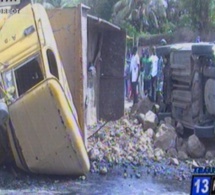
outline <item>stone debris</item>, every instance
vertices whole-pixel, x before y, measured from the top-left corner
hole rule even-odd
[[[206,151],[205,147],[196,135],[195,136],[194,134],[190,136],[187,143],[187,151],[189,155],[193,158],[199,158],[204,157]]]
[[[181,160],[187,160],[188,158],[188,156],[186,152],[182,151],[178,151],[178,159]]]
[[[163,124],[162,127],[164,128],[160,128],[160,132],[159,130],[157,134],[156,133],[155,144],[154,142],[155,147],[163,149],[165,151],[166,151],[171,148],[175,148],[176,146],[176,141],[177,135],[174,129],[175,128],[170,125],[167,125]]]
[[[178,166],[179,164],[179,163],[178,159],[174,158],[171,158],[171,164]]]
[[[108,171],[106,167],[101,167],[99,171],[100,174],[103,175],[107,174]]]
[[[147,136],[148,137],[152,139],[154,137],[154,133],[153,129],[149,128],[150,129],[147,129],[145,133]]]
[[[176,131],[179,135],[183,135],[184,131],[184,127],[183,126],[179,121],[176,126]]]
[[[144,129],[146,130],[150,128],[155,129],[157,127],[158,119],[156,114],[151,111],[148,111],[145,116],[144,119]]]
[[[137,118],[138,122],[144,126],[145,115],[141,113],[140,113],[136,115],[136,120]]]
[[[205,157],[207,160],[210,160],[214,158],[215,156],[215,151],[210,151],[210,150],[206,152]]]
[[[152,110],[154,105],[155,104],[151,102],[148,97],[147,97],[143,99],[139,102],[137,107],[135,111],[138,113],[141,113],[146,114],[147,112]]]
[[[195,167],[199,167],[199,166],[195,160],[192,161],[192,166]]]
[[[177,125],[180,129],[180,124],[173,125],[174,123],[171,117],[167,117],[158,123],[157,115],[150,110],[144,109],[144,113],[139,112],[136,113],[136,117],[132,117],[128,114],[116,121],[110,121],[98,132],[88,140],[88,152],[91,163],[91,171],[101,173],[99,174],[105,175],[108,171],[108,167],[119,164],[132,164],[132,166],[145,165],[145,160],[149,159],[155,162],[162,162],[163,159],[170,160],[170,165],[179,166],[181,161],[189,160],[191,158],[189,157],[196,158],[204,157],[206,151],[205,147],[195,135],[190,136],[187,140],[180,137],[176,131]],[[210,160],[215,154],[211,152],[207,152],[206,157]],[[128,177],[128,173],[125,171],[123,175],[124,179]],[[195,162],[189,162],[189,166],[196,166]],[[139,111],[144,108],[141,103],[142,108],[137,111]],[[150,106],[152,109],[153,105]]]
[[[174,158],[177,158],[178,156],[177,150],[175,148],[171,148],[167,150],[167,155]]]

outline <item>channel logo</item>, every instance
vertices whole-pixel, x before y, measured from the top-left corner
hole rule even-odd
[[[0,7],[7,6],[17,5],[20,4],[20,0],[0,0]]]
[[[215,195],[215,167],[195,167],[194,170],[192,178],[191,187],[191,195]]]

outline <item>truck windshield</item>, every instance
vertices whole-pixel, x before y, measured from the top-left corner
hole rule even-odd
[[[21,95],[30,89],[38,83],[43,80],[43,78],[42,71],[41,71],[39,63],[38,58],[35,58],[31,60],[18,68],[14,70],[15,77],[18,93],[19,97]]]
[[[18,67],[14,69],[12,69],[4,73],[3,72],[3,77],[6,91],[15,99],[33,87],[38,83],[43,80],[43,75],[40,66],[39,61],[39,57],[35,57],[30,60],[24,63]]]

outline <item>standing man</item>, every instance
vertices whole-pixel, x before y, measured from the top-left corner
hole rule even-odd
[[[157,84],[157,80],[158,64],[158,58],[156,54],[156,50],[155,47],[152,47],[151,49],[151,53],[150,60],[152,63],[152,69],[151,73],[152,79],[151,77],[152,83],[152,93],[151,95],[152,101],[156,102],[156,94]]]
[[[130,68],[131,81],[131,85],[133,98],[133,105],[137,104],[138,102],[137,88],[138,84],[139,71],[140,63],[139,55],[137,53],[137,47],[133,47],[132,52]]]
[[[151,92],[151,78],[152,66],[152,62],[150,61],[148,47],[145,52],[145,58],[141,60],[143,61],[142,62],[144,67],[144,92],[145,96],[148,96],[146,97],[150,96]]]

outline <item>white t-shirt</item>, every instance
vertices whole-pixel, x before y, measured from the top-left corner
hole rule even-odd
[[[151,57],[150,55],[150,59],[152,63],[152,69],[151,76],[153,77],[157,75],[158,67],[158,57],[156,55],[152,55]]]
[[[138,67],[139,69],[138,65],[140,64],[140,60],[138,54],[134,55],[132,55],[131,60],[130,68],[131,76],[131,82],[136,82],[138,77]]]

